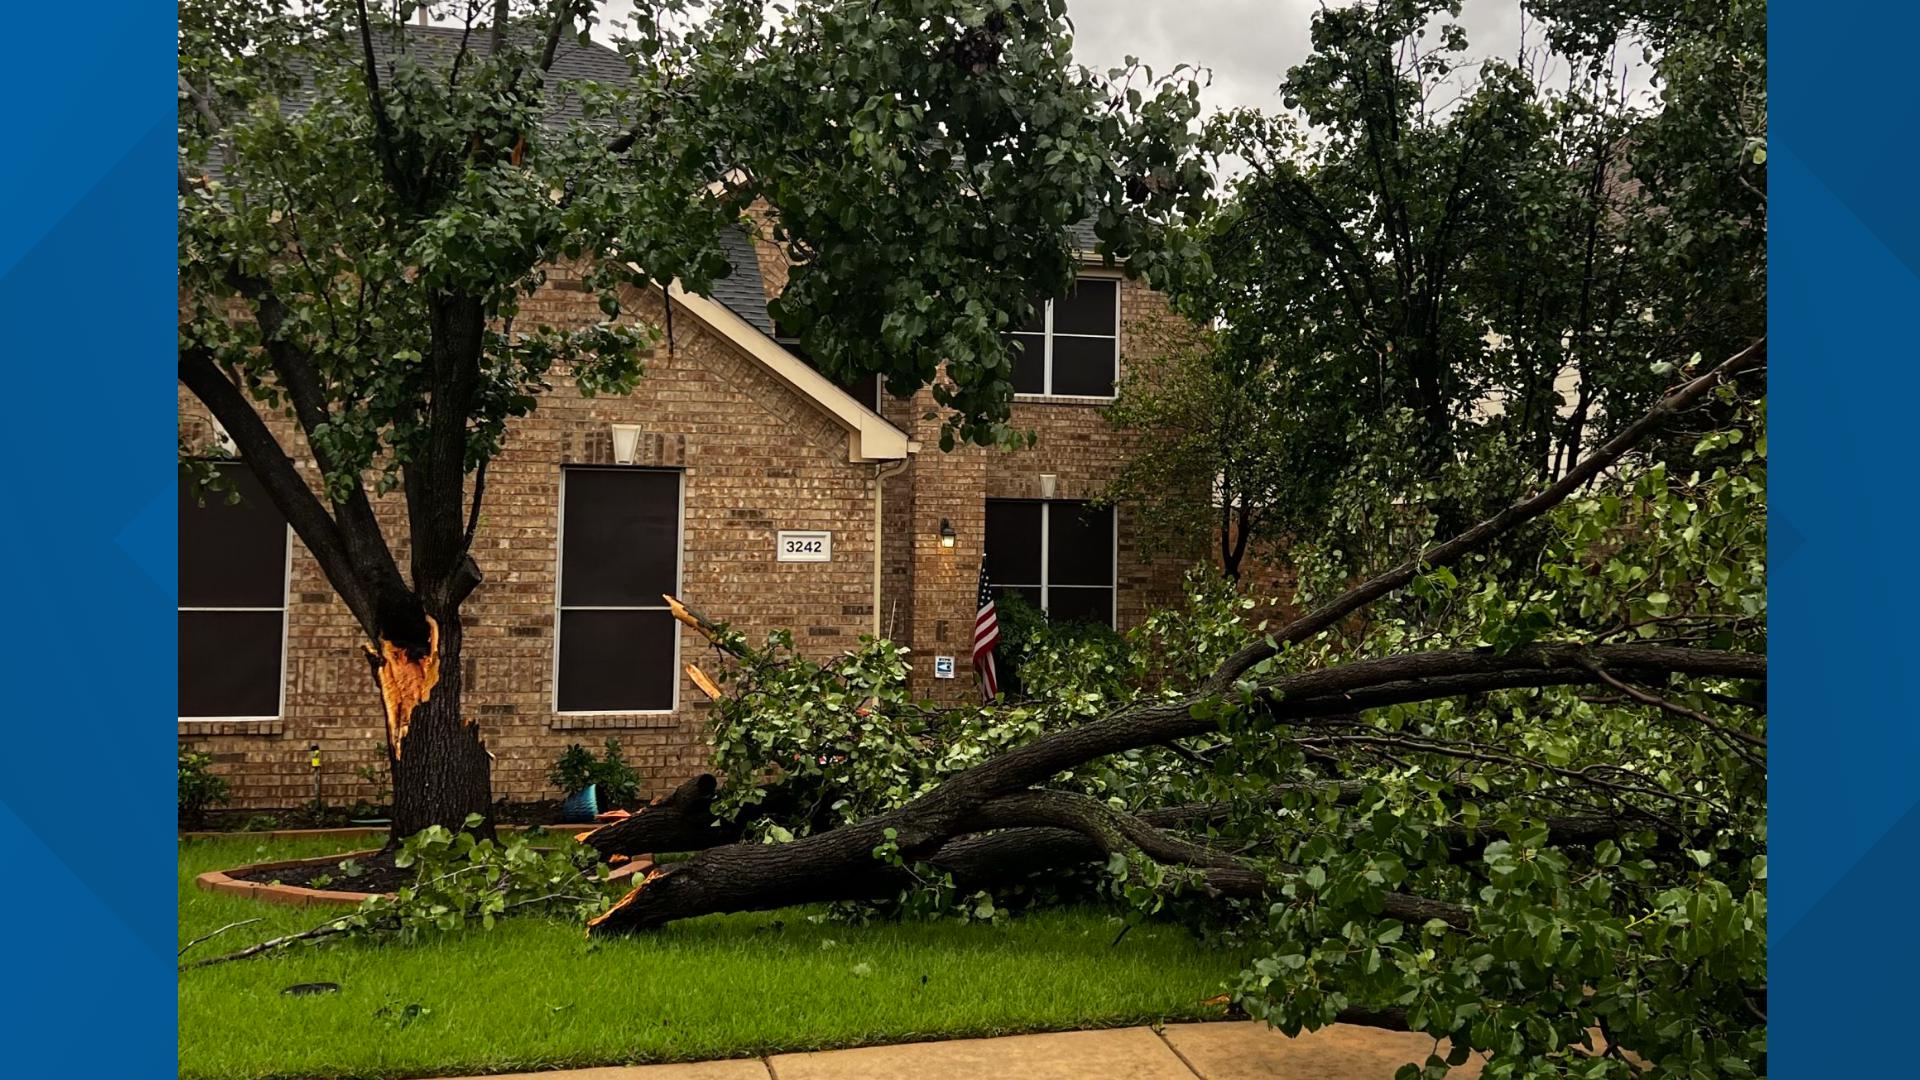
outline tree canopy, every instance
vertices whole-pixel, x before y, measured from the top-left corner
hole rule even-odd
[[[1006,441],[1011,368],[1000,333],[1029,316],[1032,294],[1063,289],[1075,269],[1067,227],[1092,216],[1108,253],[1157,280],[1173,280],[1192,259],[1167,222],[1205,194],[1209,176],[1189,150],[1198,103],[1193,82],[1130,69],[1099,75],[1072,64],[1062,0],[809,0],[770,7],[755,0],[658,0],[638,5],[588,75],[554,65],[600,27],[592,0],[453,0],[428,6],[447,26],[413,27],[414,3],[187,0],[180,15],[180,381],[220,423],[366,633],[396,771],[396,833],[489,812],[482,735],[459,711],[459,607],[484,574],[470,552],[485,493],[486,464],[560,373],[588,395],[630,389],[660,328],[632,310],[670,281],[700,293],[726,270],[720,231],[770,206],[771,235],[794,259],[776,314],[835,375],[882,373],[896,389],[930,384],[949,421],[942,440]],[[524,320],[521,305],[560,266],[598,296],[604,322],[565,331]],[[395,491],[406,503],[404,544],[387,533],[373,500]],[[446,766],[459,781],[428,785],[426,773]],[[296,460],[322,481],[311,491]]]
[[[1179,432],[1179,438],[1149,442],[1110,494],[1173,526],[1162,533],[1192,547],[1198,523],[1214,518],[1229,567],[1248,532],[1335,549],[1364,564],[1359,542],[1391,502],[1428,508],[1453,528],[1539,479],[1551,480],[1654,400],[1671,364],[1734,352],[1765,326],[1765,9],[1758,5],[1648,5],[1544,1],[1527,5],[1546,41],[1518,57],[1477,60],[1448,0],[1331,6],[1313,16],[1311,53],[1281,80],[1282,109],[1221,114],[1207,122],[1208,149],[1243,170],[1194,232],[1214,273],[1177,283],[1181,308],[1216,328],[1178,381],[1131,380],[1114,417],[1122,423]],[[1624,92],[1625,65],[1642,49],[1655,81],[1652,96]],[[1682,456],[1699,430],[1675,434],[1665,452]]]

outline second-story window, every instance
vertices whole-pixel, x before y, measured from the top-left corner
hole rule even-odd
[[[1118,368],[1118,282],[1110,279],[1082,279],[1064,296],[1036,305],[1035,317],[1008,338],[1014,351],[1013,382],[1017,394],[1113,397]]]

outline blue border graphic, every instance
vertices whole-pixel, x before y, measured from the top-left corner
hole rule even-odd
[[[0,315],[9,329],[10,404],[0,428],[10,478],[4,562],[16,633],[7,654],[11,703],[0,762],[0,841],[10,878],[0,897],[16,990],[8,1010],[7,1071],[17,1076],[87,1073],[94,1053],[125,1077],[174,1073],[173,846],[164,764],[175,743],[173,372],[173,10],[163,3],[101,0],[56,48],[14,50],[15,86],[26,87],[0,167],[8,203],[0,224]],[[1773,23],[1771,362],[1773,473],[1772,1075],[1785,1077],[1911,1075],[1909,975],[1920,952],[1908,903],[1920,881],[1920,716],[1910,672],[1916,608],[1913,370],[1920,337],[1920,145],[1907,109],[1913,94],[1909,43],[1920,38],[1920,5],[1851,10],[1776,1]],[[111,1043],[96,1038],[105,1012],[113,1015]]]
[[[11,377],[1,430],[8,481],[0,540],[13,633],[6,651],[8,704],[0,746],[0,841],[8,879],[0,894],[10,984],[3,1072],[15,1076],[87,1075],[170,1076],[176,1072],[174,842],[164,763],[174,747],[175,631],[174,298],[174,8],[152,0],[103,0],[68,18],[52,11],[19,26],[48,40],[11,50],[16,103],[0,170],[6,209],[0,216],[0,321],[10,332],[4,353]]]
[[[1914,197],[1920,152],[1911,115],[1914,87],[1907,47],[1920,27],[1920,10],[1912,5],[1819,6],[1778,2],[1771,14],[1770,247],[1771,594],[1770,1073],[1782,1077],[1914,1075],[1918,1070],[1901,1037],[1912,1025],[1910,977],[1920,954],[1908,903],[1920,875],[1920,715],[1912,682],[1916,589],[1915,490],[1912,482],[1916,313],[1920,309],[1920,206]]]

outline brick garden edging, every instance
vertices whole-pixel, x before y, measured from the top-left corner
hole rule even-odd
[[[233,873],[250,873],[336,863],[351,858],[363,858],[379,854],[382,849],[376,848],[314,857],[248,864],[225,871],[209,871],[196,876],[195,886],[202,890],[245,897],[261,901],[291,906],[356,906],[370,896],[391,894],[319,889],[232,877]],[[266,837],[348,835],[362,832],[385,832],[381,829],[339,829],[285,830],[274,833],[243,834]],[[627,860],[613,870],[610,877],[619,878],[643,872],[654,864],[651,856],[641,855]],[[182,838],[242,835],[230,833],[206,833],[202,834],[182,834]],[[521,830],[530,826],[499,826],[501,830]]]
[[[325,890],[260,881],[237,879],[229,875],[232,871],[209,871],[196,876],[195,886],[203,890],[246,897],[266,902],[294,906],[357,905],[370,896],[379,894],[338,890]],[[345,859],[378,855],[380,848],[308,858],[257,863],[235,868],[239,872],[266,871],[336,863]]]

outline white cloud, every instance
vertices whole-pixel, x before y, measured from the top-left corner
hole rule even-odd
[[[1120,66],[1127,56],[1135,56],[1161,74],[1183,63],[1210,69],[1213,81],[1201,97],[1208,110],[1247,107],[1279,109],[1278,88],[1288,68],[1307,57],[1312,14],[1324,5],[1322,0],[1069,0],[1068,13],[1075,27],[1074,56],[1081,63],[1100,70]],[[1537,26],[1529,27],[1519,0],[1464,0],[1460,22],[1467,33],[1472,57],[1517,57],[1524,46],[1531,51],[1543,38]],[[615,0],[602,8],[603,22],[625,17],[633,8],[629,0]],[[1648,74],[1635,53],[1628,83],[1641,92],[1648,86]]]

